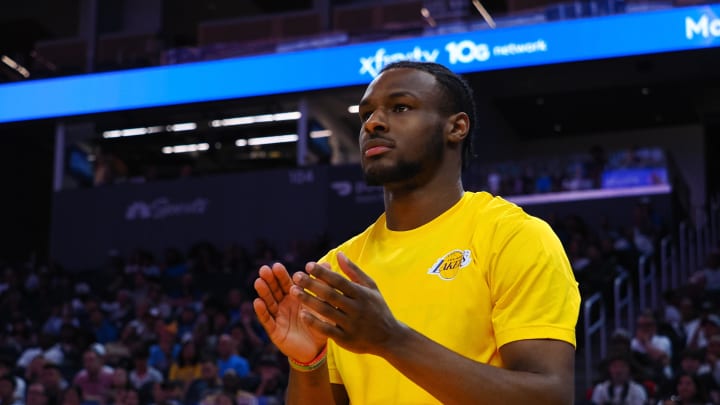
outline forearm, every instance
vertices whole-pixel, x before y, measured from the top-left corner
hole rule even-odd
[[[514,371],[483,364],[462,356],[444,347],[407,327],[401,339],[380,355],[408,378],[427,391],[444,404],[475,404],[496,403],[500,397],[505,404],[572,404],[574,391],[573,375],[562,376],[530,371]],[[569,369],[573,369],[570,363]]]
[[[330,383],[327,365],[325,364],[315,370],[306,372],[298,371],[291,368],[287,392],[287,397],[286,404],[291,405],[316,404],[335,404]]]

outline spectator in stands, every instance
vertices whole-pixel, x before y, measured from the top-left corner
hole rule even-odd
[[[212,357],[207,357],[203,359],[201,367],[201,377],[193,381],[188,388],[185,394],[185,403],[195,404],[200,402],[201,399],[204,398],[207,393],[216,392],[222,389],[222,381],[218,374],[217,360]]]
[[[116,396],[114,405],[141,405],[139,395],[137,391],[133,389],[128,389],[124,394]]]
[[[42,354],[38,354],[33,358],[25,369],[23,375],[25,380],[28,384],[40,381],[40,376],[43,368],[46,363],[45,359]]]
[[[250,371],[248,360],[239,356],[236,352],[236,344],[233,338],[228,334],[223,334],[219,337],[217,349],[218,359],[217,363],[218,371],[218,376],[221,377],[229,370],[234,370],[235,374],[240,377],[243,377],[248,375]]]
[[[45,390],[45,387],[40,383],[31,383],[28,387],[26,398],[26,405],[48,405],[48,396]]]
[[[111,390],[114,393],[127,391],[133,388],[130,382],[128,372],[125,368],[121,367],[114,368],[113,380]]]
[[[94,344],[83,353],[83,368],[78,372],[73,380],[73,384],[77,386],[82,390],[82,401],[96,401],[104,405],[104,394],[112,387],[114,370],[104,364],[104,348],[100,345]]]
[[[119,289],[115,294],[115,298],[112,302],[107,303],[105,309],[108,313],[110,321],[117,325],[124,325],[130,321],[134,312],[134,307],[130,292],[126,289]]]
[[[40,382],[41,382],[45,389],[46,394],[48,398],[48,405],[59,405],[60,401],[61,401],[63,392],[68,388],[68,382],[63,377],[60,369],[56,364],[50,363],[46,363],[41,374]]]
[[[162,325],[158,332],[159,338],[158,342],[150,346],[148,364],[159,371],[164,375],[167,375],[167,373],[179,348],[179,346],[175,344],[176,336],[175,328],[169,325]]]
[[[618,352],[610,354],[606,360],[608,379],[598,384],[593,388],[591,401],[595,405],[608,405],[612,404],[635,405],[644,405],[648,397],[644,387],[632,379],[631,370],[631,358],[629,352]]]
[[[685,347],[691,349],[701,349],[707,347],[707,341],[702,324],[702,320],[698,313],[696,301],[692,297],[686,296],[680,299],[679,308],[682,319],[682,335],[685,339],[684,344]]]
[[[14,374],[12,365],[13,363],[6,358],[0,357],[0,377],[9,376],[13,378],[14,382],[15,389],[14,398],[20,402],[24,402],[26,389],[27,385],[23,378]]]
[[[153,384],[162,382],[164,379],[162,373],[148,364],[149,351],[147,345],[142,345],[133,351],[132,361],[133,360],[134,367],[128,375],[131,386],[137,390],[141,391],[153,386]]]
[[[98,343],[105,344],[117,340],[118,336],[118,331],[114,324],[108,320],[100,308],[94,308],[89,314],[89,326],[94,335],[95,339]]]
[[[212,314],[212,326],[210,334],[214,336],[219,336],[223,334],[228,334],[230,325],[229,320],[229,316],[226,310],[222,309],[217,311]]]
[[[37,344],[26,347],[19,357],[16,364],[19,369],[24,370],[29,366],[32,360],[39,356],[58,364],[62,362],[62,352],[55,347],[55,340],[51,335],[44,333],[40,333],[37,340]]]
[[[683,373],[678,376],[675,393],[667,399],[660,401],[657,405],[674,405],[678,404],[699,405],[711,405],[711,403],[708,396],[699,380],[693,375]]]
[[[0,404],[5,405],[22,405],[23,401],[20,400],[15,397],[16,383],[15,379],[12,375],[6,374],[1,376],[0,377]]]
[[[159,316],[159,311],[155,308],[151,307],[151,303],[145,299],[148,297],[144,295],[144,298],[136,304],[136,317],[127,326],[132,329],[132,334],[137,338],[139,342],[148,342],[156,340],[157,338],[155,326]]]
[[[641,364],[647,366],[652,373],[656,382],[661,383],[672,376],[672,345],[671,341],[668,337],[657,334],[657,321],[653,312],[647,309],[637,317],[635,328],[635,335],[631,342],[631,349],[635,356]]]
[[[178,397],[178,388],[177,384],[169,381],[163,382],[156,382],[153,384],[152,393],[153,400],[149,405],[181,405],[181,402]]]
[[[81,405],[85,403],[96,403],[98,402],[87,401],[83,401],[83,395],[82,390],[79,386],[72,385],[66,389],[62,396],[62,400],[61,405]]]
[[[708,343],[707,347],[705,351],[705,360],[711,369],[711,372],[714,380],[717,385],[720,386],[720,334],[712,334],[708,339]]]
[[[177,359],[171,365],[168,376],[168,380],[173,381],[180,381],[183,385],[185,391],[194,380],[200,378],[202,369],[198,351],[195,343],[191,336],[189,336],[184,339]]]
[[[690,279],[690,283],[697,286],[702,290],[713,293],[720,293],[720,250],[714,250],[707,254],[703,268],[699,271],[693,274]]]
[[[693,349],[689,349],[682,352],[680,356],[680,367],[674,382],[677,382],[677,377],[684,374],[688,374],[694,376],[700,383],[714,403],[720,403],[720,386],[715,381],[712,375],[712,370],[709,364],[705,361],[705,357],[702,350]]]
[[[701,315],[701,324],[702,333],[705,337],[708,346],[710,342],[710,338],[717,335],[720,335],[720,316],[713,313]]]
[[[254,371],[259,377],[260,382],[253,394],[259,398],[265,398],[266,401],[273,399],[279,400],[283,398],[286,384],[287,384],[287,371],[280,366],[280,362],[277,356],[271,353],[267,353],[260,358]],[[274,353],[277,353],[276,348]]]

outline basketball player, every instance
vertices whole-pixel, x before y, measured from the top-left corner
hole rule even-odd
[[[359,106],[361,164],[367,183],[384,187],[385,213],[369,228],[291,276],[281,263],[261,267],[254,286],[259,296],[254,302],[255,311],[274,344],[289,358],[291,369],[287,403],[338,404],[571,404],[574,394],[575,327],[580,303],[578,287],[560,242],[549,226],[513,204],[484,192],[465,192],[461,180],[462,163],[469,157],[475,120],[472,92],[466,82],[443,66],[434,63],[400,62],[386,66],[367,88]]]

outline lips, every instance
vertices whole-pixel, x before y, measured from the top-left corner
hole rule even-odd
[[[387,152],[391,150],[393,146],[392,144],[386,141],[378,140],[369,140],[363,147],[363,155],[366,157],[371,157],[378,156]]]
[[[364,157],[371,157],[379,155],[384,153],[390,150],[391,148],[384,146],[375,146],[377,147],[372,147],[366,150],[365,151],[364,155],[366,156]]]

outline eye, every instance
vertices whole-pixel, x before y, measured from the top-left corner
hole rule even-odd
[[[407,105],[403,104],[397,104],[393,106],[393,112],[403,112],[411,110],[409,109],[411,108]]]
[[[359,114],[359,115],[361,122],[363,122],[367,121],[370,117],[372,113],[372,111],[361,111]]]

